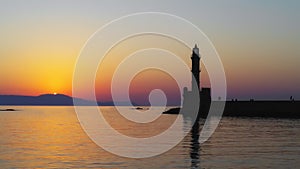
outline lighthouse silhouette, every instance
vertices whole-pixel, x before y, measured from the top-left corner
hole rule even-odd
[[[200,80],[200,60],[201,58],[199,52],[199,47],[198,49],[197,44],[195,44],[195,46],[192,51],[192,57],[191,55],[192,65],[192,69],[191,71],[193,76],[194,76],[196,83],[193,83],[193,79],[192,82],[192,91],[201,91]]]
[[[198,111],[199,113],[203,112],[207,112],[209,109],[211,101],[211,92],[210,88],[203,88],[201,87],[200,78],[200,71],[201,73],[200,64],[201,56],[199,52],[199,47],[198,49],[197,44],[196,43],[193,49],[192,48],[192,53],[191,57],[192,63],[191,76],[192,74],[191,91],[190,89],[189,91],[187,87],[184,87],[183,91],[183,110],[188,111],[190,107],[196,106],[194,105],[196,104],[200,105],[199,106],[199,110]],[[200,98],[200,102],[198,104],[198,102]],[[198,99],[194,98],[198,97]]]

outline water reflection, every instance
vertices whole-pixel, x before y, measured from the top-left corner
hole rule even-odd
[[[193,125],[189,133],[185,138],[186,139],[182,141],[185,142],[189,144],[189,153],[191,164],[190,163],[190,168],[194,169],[195,168],[200,168],[200,145],[199,141],[200,131],[200,120],[198,117],[194,125],[190,123],[192,123],[192,119],[189,119],[191,118],[187,116],[183,116],[184,130],[191,127],[189,127],[189,126]]]
[[[193,127],[192,128],[191,133],[191,137],[190,146],[191,144],[190,150],[191,166],[191,168],[200,168],[200,153],[199,155],[200,150],[199,135],[199,129],[200,125],[199,124],[199,120],[197,123],[196,121]]]
[[[82,130],[72,107],[12,107],[23,111],[13,112],[0,112],[0,168],[116,168],[299,168],[300,162],[300,155],[299,151],[300,145],[300,120],[282,119],[223,118],[217,129],[208,141],[200,145],[201,138],[200,135],[204,121],[203,119],[196,123],[182,142],[168,152],[151,158],[141,159],[131,159],[116,156],[105,151],[92,142]],[[113,108],[107,107],[107,117],[114,127],[126,134],[137,137],[145,137],[155,135],[159,131],[165,130],[177,115],[163,115],[158,124],[153,124],[150,128],[143,125],[135,125],[126,123],[116,115]],[[182,130],[187,131],[188,127],[192,125],[191,120],[187,116],[182,118],[182,124],[174,134],[181,134]],[[135,146],[137,151],[140,149]]]

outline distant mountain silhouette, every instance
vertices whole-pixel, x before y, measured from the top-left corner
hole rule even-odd
[[[12,95],[0,95],[0,105],[36,105],[55,106],[72,106],[73,104],[73,98],[69,96],[61,94],[55,94],[57,95],[51,94],[45,94],[37,96],[32,96]],[[120,106],[125,106],[129,105],[129,103],[123,102],[119,102],[115,103],[111,102],[97,102],[99,106],[115,106],[113,105]],[[83,106],[87,106],[94,105],[92,101],[87,100],[78,98],[74,98],[79,105]]]

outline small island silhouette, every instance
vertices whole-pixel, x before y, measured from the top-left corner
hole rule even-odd
[[[0,109],[0,111],[17,111],[14,109],[8,108],[10,109]]]
[[[279,101],[266,100],[264,101],[255,101],[253,98],[248,101],[237,101],[239,100],[226,101],[223,113],[223,116],[240,117],[259,117],[282,118],[300,118],[300,101],[295,101],[292,95],[289,100]],[[196,79],[192,83],[192,88],[190,92],[185,86],[183,96],[183,103],[182,107],[172,108],[162,113],[167,114],[179,114],[181,109],[183,110],[183,113],[191,107],[195,101],[195,97],[194,96],[195,92],[199,92],[200,102],[198,112],[198,117],[202,118],[206,118],[207,116],[212,102],[219,102],[217,101],[211,101],[211,92],[210,88],[202,88],[200,82],[200,61],[201,57],[199,53],[199,49],[196,44],[193,49],[191,58],[192,62],[192,76]]]

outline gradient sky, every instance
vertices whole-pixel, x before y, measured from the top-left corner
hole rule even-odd
[[[77,57],[81,48],[89,37],[99,28],[113,19],[135,12],[165,12],[180,16],[190,21],[199,27],[210,39],[215,46],[222,60],[225,70],[228,88],[228,99],[235,98],[246,99],[250,98],[261,99],[288,99],[292,94],[296,99],[300,99],[300,21],[300,1],[296,0],[279,1],[275,0],[257,0],[247,1],[239,0],[217,1],[212,0],[208,1],[195,0],[191,1],[168,0],[162,1],[130,1],[122,0],[96,1],[57,0],[47,1],[31,0],[23,1],[9,0],[5,1],[0,0],[0,69],[0,94],[38,95],[44,93],[62,93],[71,95],[72,87],[72,76]],[[96,90],[98,96],[109,91],[100,83],[105,83],[97,78],[96,83],[100,87]],[[137,77],[133,85],[139,86],[143,81],[143,77]],[[134,96],[140,94],[139,90],[133,91]],[[109,95],[102,99],[109,101]]]

